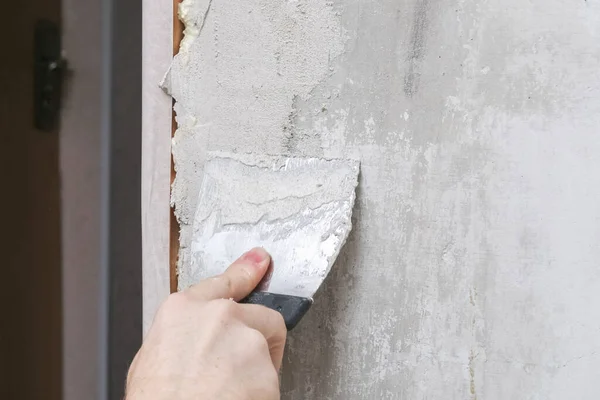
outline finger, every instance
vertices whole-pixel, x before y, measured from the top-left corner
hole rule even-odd
[[[237,260],[222,274],[202,281],[188,289],[188,293],[198,297],[204,300],[211,300],[223,298],[238,301],[247,296],[258,284],[266,273],[271,261],[270,255],[263,248],[254,248],[243,255]]]
[[[273,364],[278,371],[281,367],[286,340],[287,332],[284,320],[280,313],[260,305],[246,304],[240,304],[238,309],[240,310],[237,316],[245,325],[260,332],[265,338],[269,346],[269,350]]]

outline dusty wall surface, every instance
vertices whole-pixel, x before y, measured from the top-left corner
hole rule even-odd
[[[362,169],[353,218],[354,229],[329,278],[315,298],[315,307],[290,336],[282,381],[283,399],[596,399],[600,390],[600,139],[600,3],[596,1],[522,0],[286,1],[252,0],[245,2],[185,0],[182,10],[187,36],[164,84],[177,101],[179,129],[173,143],[177,174],[172,197],[182,226],[180,267],[182,277],[188,276],[190,231],[205,153],[210,150],[360,158]]]

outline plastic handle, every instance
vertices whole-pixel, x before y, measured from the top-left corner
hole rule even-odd
[[[311,306],[313,301],[309,298],[294,296],[278,294],[267,292],[253,292],[239,303],[262,305],[279,312],[283,317],[288,331],[292,330],[306,313]]]

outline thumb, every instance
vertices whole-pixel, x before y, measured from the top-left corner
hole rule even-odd
[[[222,274],[202,281],[188,289],[189,293],[201,298],[206,301],[225,298],[239,301],[247,296],[259,283],[267,271],[271,261],[270,255],[262,248],[257,247],[249,251],[243,255],[237,260]]]

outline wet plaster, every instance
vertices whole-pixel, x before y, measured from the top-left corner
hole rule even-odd
[[[183,288],[207,278],[220,274],[234,261],[249,249],[260,246],[268,250],[271,257],[271,268],[266,279],[261,282],[261,289],[268,292],[312,298],[329,272],[351,229],[351,216],[355,198],[355,189],[358,183],[359,161],[305,157],[269,156],[261,154],[210,152],[204,165],[199,198],[192,229],[191,262],[188,268],[182,269],[179,275],[179,286]]]
[[[511,0],[301,1],[276,2],[255,0],[244,2],[186,0],[184,16],[190,35],[163,83],[176,100],[179,128],[172,143],[177,173],[172,199],[181,227],[180,272],[193,275],[190,257],[191,226],[199,195],[203,165],[208,151],[246,152],[360,159],[361,174],[352,220],[354,228],[328,279],[316,295],[314,307],[289,338],[282,379],[283,399],[595,399],[600,391],[600,245],[600,135],[600,5],[597,1]]]

